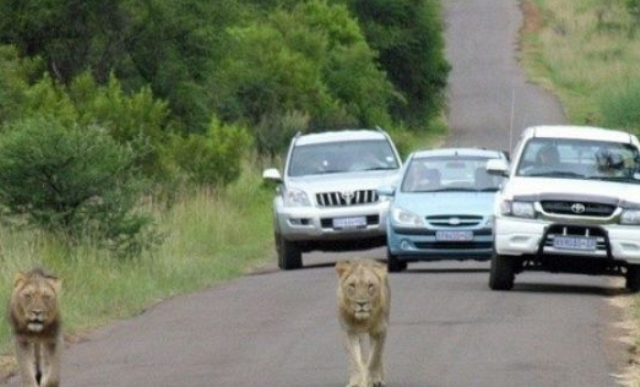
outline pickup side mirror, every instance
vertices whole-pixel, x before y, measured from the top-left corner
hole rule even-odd
[[[391,197],[395,195],[395,187],[393,186],[380,186],[382,187],[378,187],[377,192],[379,196],[386,196]]]
[[[282,182],[282,178],[278,170],[274,168],[270,168],[265,170],[262,175],[262,178],[267,181],[271,181],[273,182],[280,183]]]
[[[509,165],[507,161],[503,159],[491,159],[487,162],[486,169],[488,174],[498,176],[507,177],[508,173]]]

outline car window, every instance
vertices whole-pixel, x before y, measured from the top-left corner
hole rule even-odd
[[[288,169],[288,175],[293,177],[298,176],[359,171],[382,170],[391,170],[399,168],[399,162],[389,142],[385,140],[366,140],[364,141],[345,141],[295,146],[291,156]]]
[[[483,157],[452,156],[448,157],[425,157],[412,159],[406,169],[401,188],[402,192],[427,192],[450,191],[497,191],[503,179],[502,177],[489,175],[486,170],[486,165],[489,158]]]
[[[640,163],[640,158],[637,148],[629,144],[612,142],[569,139],[532,138],[526,145],[517,167],[516,175],[520,176],[562,178],[616,180],[638,182],[638,170]]]

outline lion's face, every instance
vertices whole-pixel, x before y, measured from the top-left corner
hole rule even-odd
[[[383,282],[383,278],[386,273],[386,268],[375,263],[355,263],[341,262],[336,266],[336,270],[340,276],[340,286],[341,290],[343,307],[347,307],[356,320],[365,320],[371,317],[372,312],[380,309]]]
[[[39,271],[33,271],[26,274],[20,273],[16,276],[11,301],[12,314],[19,325],[31,332],[38,333],[42,331],[56,321],[58,314],[58,295],[60,291],[60,281],[54,277],[46,275]]]

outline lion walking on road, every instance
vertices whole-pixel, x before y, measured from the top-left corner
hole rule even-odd
[[[383,361],[383,352],[387,331],[390,309],[390,290],[386,266],[370,260],[357,260],[352,262],[342,261],[337,263],[335,269],[339,277],[339,285],[337,290],[338,316],[345,339],[345,345],[348,353],[350,365],[350,375],[347,387],[383,387],[385,383]],[[363,349],[363,341],[368,334],[370,341],[370,352],[367,361]]]
[[[12,330],[17,360],[24,387],[58,387],[60,383],[60,361],[62,346],[61,324],[58,301],[61,290],[61,281],[39,269],[35,269],[25,273],[20,272],[15,276],[14,285],[9,304],[8,316]]]

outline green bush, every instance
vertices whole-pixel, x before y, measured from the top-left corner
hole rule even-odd
[[[184,138],[175,135],[172,140],[175,160],[180,169],[186,173],[188,180],[196,184],[217,185],[223,186],[237,179],[241,172],[241,159],[250,143],[250,138],[245,128],[235,125],[224,125],[214,116],[205,135],[197,134],[191,134]]]
[[[5,128],[0,141],[0,201],[6,214],[19,223],[25,222],[55,233],[61,233],[73,242],[87,238],[94,239],[120,253],[135,254],[152,243],[151,218],[135,211],[136,205],[145,186],[133,162],[135,158],[131,147],[120,145],[108,135],[105,130],[96,126],[66,127],[51,117],[19,121]]]

